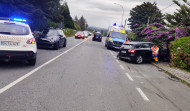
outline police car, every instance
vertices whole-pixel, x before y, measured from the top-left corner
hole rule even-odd
[[[12,18],[14,19],[6,18],[0,18],[0,60],[27,60],[30,66],[31,65],[35,65],[36,63],[37,48],[35,39],[32,34],[31,30],[28,24],[26,24],[26,20],[24,19]]]
[[[115,23],[114,26],[110,26],[109,29],[107,37],[105,43],[105,47],[107,47],[107,49],[112,49],[110,48],[119,49],[121,47],[126,40],[126,35],[127,37],[125,29],[122,27],[115,26],[117,25]]]

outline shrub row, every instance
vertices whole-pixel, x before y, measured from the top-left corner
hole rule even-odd
[[[77,31],[72,29],[66,28],[68,29],[63,29],[64,32],[67,37],[70,37],[75,35]]]
[[[171,60],[171,65],[176,67],[190,71],[190,36],[186,37],[185,37],[178,39],[176,39],[170,43],[171,58],[170,62]]]

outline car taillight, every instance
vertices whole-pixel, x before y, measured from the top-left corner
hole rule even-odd
[[[136,51],[137,50],[133,50],[129,49],[128,52],[131,53],[135,53]]]
[[[81,36],[84,37],[84,35]]]
[[[36,42],[34,38],[30,38],[32,39],[27,40],[27,44],[35,44]]]

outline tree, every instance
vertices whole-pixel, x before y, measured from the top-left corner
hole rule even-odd
[[[130,16],[132,16],[128,19],[130,23],[129,25],[133,32],[134,32],[138,35],[136,36],[142,37],[141,32],[144,28],[145,26],[146,28],[146,24],[150,24],[155,22],[159,23],[164,21],[162,20],[163,16],[161,12],[158,8],[156,2],[152,3],[148,2],[145,2],[141,5],[139,5],[134,8],[130,11]]]
[[[61,14],[64,18],[64,23],[65,27],[73,29],[75,28],[74,25],[74,21],[73,21],[71,16],[70,13],[69,8],[67,4],[67,2],[63,3],[63,4],[60,8]]]
[[[83,29],[83,32],[86,28],[86,21],[82,15],[79,21],[79,24],[81,28],[82,31]]]
[[[174,26],[179,26],[181,25],[186,26],[190,26],[190,8],[186,5],[189,5],[190,7],[190,4],[187,3],[187,0],[182,0],[186,3],[184,4],[183,5],[178,2],[179,1],[174,0],[172,1],[180,7],[179,11],[178,9],[176,13],[175,11],[174,14],[167,14],[165,15],[165,19],[167,20],[169,24],[167,25]]]

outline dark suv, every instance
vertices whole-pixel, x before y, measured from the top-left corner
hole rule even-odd
[[[102,34],[99,32],[95,32],[94,37],[93,36],[92,41],[97,41],[101,42],[102,40]]]
[[[132,61],[133,61],[139,64],[143,62],[144,61],[151,61],[152,59],[152,49],[151,49],[153,45],[153,43],[149,42],[130,42],[126,44],[123,44],[119,51],[118,56],[118,58],[122,59],[126,59]]]

